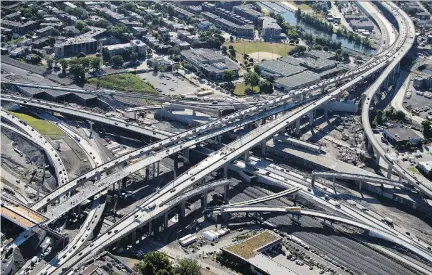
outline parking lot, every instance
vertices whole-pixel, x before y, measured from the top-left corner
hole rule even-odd
[[[174,75],[170,72],[167,72],[155,74],[152,72],[145,72],[147,73],[136,74],[141,78],[149,82],[163,95],[180,95],[193,94],[197,92],[197,88],[187,81],[180,77]]]
[[[410,83],[409,91],[411,91],[411,97],[409,98],[408,99],[406,95],[403,102],[403,107],[407,110],[415,115],[420,116],[418,117],[426,118],[430,115],[432,119],[432,94],[429,93],[419,92],[412,88],[412,83]]]

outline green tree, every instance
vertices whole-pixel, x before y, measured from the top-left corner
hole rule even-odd
[[[432,121],[426,120],[422,122],[423,130],[423,134],[426,139],[427,137],[427,139],[432,137],[432,133],[431,122]]]
[[[376,114],[376,116],[375,120],[377,125],[382,125],[384,122],[384,114],[382,110],[378,110]]]
[[[260,92],[267,94],[272,94],[273,92],[273,87],[272,83],[266,80],[262,80],[264,81],[260,81],[259,84]]]
[[[180,64],[176,63],[174,65],[173,63],[172,69],[176,71],[178,71],[180,68]]]
[[[230,70],[227,70],[223,72],[223,79],[225,82],[229,82],[234,80],[236,76],[236,73],[234,71]]]
[[[164,253],[158,252],[150,252],[145,254],[142,260],[135,266],[135,270],[139,273],[145,275],[167,274],[171,274],[173,269],[170,261],[168,257]]]
[[[99,57],[93,57],[92,59],[91,57],[90,64],[91,68],[92,68],[96,71],[100,70],[101,60]]]
[[[250,85],[252,89],[259,84],[260,76],[255,72],[248,72],[244,77],[246,86],[247,85]]]
[[[124,61],[123,57],[120,55],[116,55],[111,58],[111,62],[115,67],[119,67],[123,65]]]
[[[230,36],[230,42],[233,42],[234,40],[233,36]]]
[[[85,22],[80,20],[78,20],[77,22],[76,20],[75,27],[75,28],[79,30],[80,31],[81,31],[87,26]]]
[[[46,56],[45,60],[46,60],[48,68],[51,69],[53,65],[53,61],[52,57],[48,55],[49,56]]]
[[[229,54],[233,57],[235,58],[236,56],[236,52],[234,48],[230,48],[229,50]]]
[[[168,50],[168,54],[172,56],[172,55],[176,55],[180,54],[181,51],[179,46],[177,45],[176,45],[172,47]]]
[[[65,74],[69,64],[68,60],[64,59],[60,59],[59,62],[62,68],[62,73]]]
[[[201,275],[201,271],[200,270],[201,268],[197,261],[198,260],[185,258],[178,261],[178,266],[176,266],[174,270],[176,275]]]
[[[83,83],[85,80],[85,68],[80,64],[76,62],[72,63],[74,64],[71,64],[69,71],[73,74],[74,80],[78,82],[79,83]]]
[[[42,58],[38,55],[33,55],[31,61],[33,64],[39,64],[41,62]]]
[[[254,71],[259,75],[261,75],[261,71],[260,67],[256,64],[254,66]]]

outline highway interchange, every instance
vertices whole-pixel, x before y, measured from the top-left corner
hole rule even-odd
[[[385,156],[385,152],[374,141],[369,120],[369,110],[372,99],[388,76],[394,72],[402,58],[412,46],[413,40],[412,34],[414,27],[411,20],[394,3],[385,3],[395,16],[399,25],[399,35],[396,37],[393,31],[387,31],[390,40],[389,46],[363,65],[354,70],[310,87],[295,91],[262,104],[255,105],[179,134],[175,134],[132,123],[126,123],[122,120],[108,117],[54,103],[47,105],[42,102],[19,97],[2,95],[2,101],[68,114],[146,135],[162,140],[105,163],[99,158],[92,164],[93,170],[71,181],[66,179],[59,188],[31,207],[36,210],[47,208],[44,214],[53,222],[88,198],[95,196],[85,224],[89,224],[98,219],[103,209],[103,203],[99,203],[99,198],[107,188],[139,170],[154,164],[171,155],[176,154],[202,142],[256,122],[264,122],[260,126],[211,154],[205,159],[178,177],[116,223],[108,230],[97,236],[89,245],[78,252],[82,238],[90,238],[86,234],[93,229],[84,226],[76,238],[48,265],[42,270],[40,274],[60,274],[98,253],[111,244],[150,222],[174,206],[171,202],[184,200],[181,195],[194,187],[206,184],[203,180],[209,174],[220,169],[227,170],[229,163],[243,156],[246,162],[249,160],[249,151],[285,129],[324,104],[355,85],[366,77],[381,72],[380,76],[366,92],[363,103],[362,122],[368,138],[378,156]],[[304,210],[296,211],[296,215],[307,215],[350,224],[376,233],[376,235],[399,244],[432,262],[432,256],[425,247],[414,242],[399,232],[377,224],[365,217],[359,217],[359,212],[345,205],[337,210],[334,202],[327,202],[322,198],[317,198],[312,191],[301,189],[300,192],[332,208],[360,221]],[[396,164],[392,164],[394,170],[417,189],[432,198],[432,187],[425,182],[420,182]],[[285,208],[263,207],[229,206],[227,211],[280,212],[293,213]],[[53,208],[49,204],[75,190],[80,185],[91,179],[95,179],[94,185],[89,186],[66,199],[62,199]],[[331,85],[339,86],[318,98],[306,96],[312,91],[324,90]],[[135,163],[127,165],[128,160],[142,156],[146,157]],[[155,208],[149,211],[142,211],[153,204]],[[113,172],[114,168],[124,166],[120,171]],[[280,114],[273,120],[265,118]],[[10,117],[10,115],[2,113],[2,117]],[[89,144],[83,145],[85,152]],[[290,98],[297,99],[289,104]]]

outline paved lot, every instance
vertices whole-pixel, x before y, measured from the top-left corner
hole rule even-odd
[[[159,73],[156,75],[152,72],[137,74],[139,77],[148,81],[156,88],[162,89],[161,95],[180,95],[193,94],[197,92],[197,88],[190,83],[181,78],[174,75],[170,72],[163,73]],[[171,92],[170,89],[174,89]]]
[[[429,99],[424,96],[416,94],[416,90],[412,85],[412,81],[410,81],[407,91],[411,91],[411,98],[407,99],[406,96],[403,101],[403,107],[407,110],[411,112],[413,110],[417,108],[421,108],[427,106],[429,106],[432,110],[432,99]],[[421,112],[418,116],[423,117],[421,118],[426,118],[430,110],[425,112]],[[408,108],[410,104],[411,108]]]

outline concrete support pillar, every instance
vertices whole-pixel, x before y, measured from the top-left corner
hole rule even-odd
[[[137,113],[139,112],[135,111],[134,114],[134,119],[137,120]]]
[[[148,224],[149,229],[148,236],[151,236],[152,234],[152,220],[150,220]]]
[[[184,218],[185,216],[186,201],[184,200],[180,202],[180,213],[179,217]]]
[[[333,188],[335,195],[337,195],[337,191],[335,185],[336,185],[335,182],[335,177],[333,177]]]
[[[360,193],[362,190],[362,186],[363,182],[361,180],[358,182],[358,187]]]
[[[89,138],[92,138],[93,128],[94,121],[93,123],[93,121],[89,121],[90,129],[89,134]]]
[[[145,169],[145,180],[148,180],[149,179],[149,175],[150,171],[149,166],[146,166]]]
[[[261,152],[264,157],[266,154],[266,140],[263,140],[261,143]]]
[[[264,117],[263,119],[262,117],[261,123],[263,126],[266,122],[266,117]]]
[[[223,195],[225,202],[227,200],[228,196],[229,189],[229,185],[225,185],[224,188],[224,197]]]
[[[189,158],[189,148],[187,148],[183,150],[184,161],[185,163],[189,163],[190,159]],[[220,141],[220,136],[219,139]]]
[[[324,93],[325,89],[325,87],[323,85],[321,88],[321,93]]]
[[[312,111],[308,113],[309,119],[309,126],[313,126],[313,123],[314,115],[313,111]]]
[[[393,165],[392,164],[388,164],[387,174],[387,178],[390,179],[391,179],[392,172],[393,168]]]
[[[156,165],[154,162],[152,165],[152,178],[155,178],[156,166]]]
[[[375,154],[375,160],[377,165],[379,165],[380,157],[378,154]]]
[[[203,194],[202,201],[202,209],[206,209],[207,208],[208,198],[208,192],[204,192]]]
[[[163,227],[164,225],[164,229],[165,231],[168,227],[168,216],[169,218],[168,214],[168,211],[164,213],[164,223]]]
[[[135,229],[131,234],[131,237],[132,245],[136,244],[136,237],[137,233]]]
[[[245,150],[244,157],[244,161],[247,162],[249,161],[249,155],[250,153],[248,149],[246,152]]]
[[[316,175],[312,174],[311,183],[312,189],[315,188],[315,176]]]
[[[158,177],[159,176],[160,166],[160,161],[159,161],[157,162],[156,163],[156,176]]]
[[[228,179],[228,164],[225,164],[223,167],[223,172],[225,180],[227,177]]]
[[[300,119],[297,119],[296,121],[296,125],[295,134],[298,135],[300,134]]]
[[[324,116],[327,120],[328,116],[328,110],[327,106],[324,110]]]

